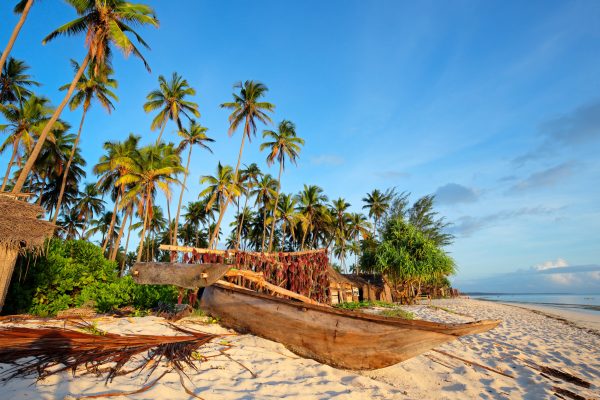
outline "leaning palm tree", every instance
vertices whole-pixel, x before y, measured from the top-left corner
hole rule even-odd
[[[265,124],[270,123],[271,119],[266,113],[274,111],[275,106],[268,102],[259,101],[266,93],[268,89],[265,85],[259,82],[251,81],[246,81],[243,83],[239,82],[234,85],[234,89],[240,89],[239,94],[233,92],[233,101],[221,104],[221,108],[227,108],[233,110],[229,117],[230,126],[228,134],[231,136],[243,122],[244,128],[236,167],[233,173],[233,178],[234,182],[238,183],[238,173],[242,157],[246,136],[250,142],[253,135],[256,135],[256,126],[257,120]],[[209,248],[215,242],[216,236],[220,230],[220,225],[228,206],[232,199],[228,198],[221,208],[215,231],[209,243]]]
[[[188,96],[194,96],[196,92],[183,77],[174,72],[171,79],[168,83],[162,74],[158,77],[159,84],[159,89],[154,90],[147,95],[147,101],[143,107],[146,113],[157,110],[160,111],[153,120],[151,124],[151,130],[161,129],[156,143],[160,143],[166,125],[169,120],[175,121],[180,131],[183,130],[180,114],[184,115],[191,121],[189,113],[198,118],[200,115],[197,104],[184,99]]]
[[[260,145],[260,150],[270,149],[270,153],[267,157],[267,163],[270,167],[276,160],[279,162],[279,171],[276,197],[273,207],[273,215],[268,248],[268,252],[271,252],[273,243],[273,237],[275,230],[275,224],[276,220],[275,216],[277,209],[281,187],[281,179],[282,173],[285,167],[285,161],[287,157],[292,163],[296,164],[302,144],[304,146],[304,140],[296,135],[295,125],[291,121],[283,120],[278,127],[278,131],[266,130],[263,133],[263,138],[267,138],[272,139]]]
[[[12,147],[12,152],[2,184],[1,191],[5,190],[11,170],[16,160],[20,157],[19,153],[23,155],[31,151],[35,144],[35,139],[50,119],[53,110],[48,99],[43,97],[38,97],[34,95],[21,104],[9,104],[0,108],[0,112],[7,123],[0,125],[0,132],[8,132],[9,135],[0,147],[0,152],[5,151],[9,146]],[[58,121],[54,128],[62,126],[62,122]]]
[[[172,236],[171,244],[176,244],[178,232],[178,227],[180,214],[184,191],[185,191],[187,178],[189,174],[189,169],[192,152],[194,145],[205,149],[212,153],[211,148],[206,144],[214,141],[214,139],[210,138],[206,135],[207,128],[202,126],[194,121],[192,121],[188,129],[183,129],[178,132],[179,135],[182,139],[178,147],[178,151],[182,151],[187,147],[189,147],[187,160],[182,187],[178,203],[175,221],[174,232]]]
[[[128,138],[122,142],[105,142],[103,146],[107,154],[102,155],[98,163],[94,167],[93,171],[99,177],[97,186],[103,194],[112,193],[117,189],[114,198],[113,220],[111,225],[114,225],[119,205],[122,198],[125,192],[127,185],[116,185],[119,178],[127,174],[131,166],[134,165],[134,159],[137,155],[140,136],[130,134]],[[110,237],[107,236],[102,245],[102,251],[105,251]],[[132,209],[127,208],[130,214]],[[118,248],[119,238],[116,243]],[[111,226],[109,232],[113,231]]]
[[[21,103],[34,93],[29,89],[33,86],[39,86],[39,83],[33,80],[31,75],[27,74],[27,71],[30,67],[23,61],[15,59],[11,57],[1,70],[0,81],[0,104],[13,103]]]
[[[141,4],[135,4],[120,0],[101,1],[93,0],[67,0],[75,9],[79,17],[72,21],[65,24],[49,34],[42,42],[46,43],[60,36],[68,36],[86,32],[85,44],[87,48],[87,52],[67,91],[65,96],[41,133],[39,139],[29,157],[13,189],[16,194],[20,192],[44,143],[51,128],[57,120],[73,94],[88,64],[92,64],[98,68],[110,64],[111,44],[122,50],[125,55],[133,54],[141,59],[149,71],[147,63],[140,52],[127,35],[129,32],[143,46],[149,48],[140,35],[136,33],[129,24],[141,26],[146,25],[158,26],[158,22],[151,7]]]
[[[15,26],[3,53],[0,55],[0,71],[2,70],[7,58],[9,55],[21,29],[28,15],[30,9],[33,4],[34,0],[20,0],[14,8],[14,12],[21,15],[20,16],[19,20]]]
[[[118,100],[117,96],[111,91],[111,88],[117,88],[117,81],[109,77],[112,75],[112,69],[106,65],[99,68],[89,65],[87,75],[84,73],[77,84],[77,91],[70,101],[70,109],[74,110],[82,105],[82,114],[76,138],[72,148],[70,157],[65,169],[65,172],[62,179],[61,188],[53,221],[55,224],[60,208],[69,170],[79,142],[85,118],[94,98],[110,113],[114,108],[113,100]],[[78,62],[72,61],[73,68],[77,71],[79,68]],[[68,84],[59,89],[64,90],[68,88]]]
[[[137,259],[138,263],[141,259],[145,237],[149,221],[152,217],[153,205],[153,201],[157,190],[160,190],[168,196],[170,192],[170,184],[178,183],[175,175],[183,171],[179,156],[171,151],[170,147],[163,144],[143,147],[136,155],[131,165],[128,165],[128,172],[117,180],[117,185],[128,185],[132,188],[127,191],[123,197],[124,204],[131,199],[138,199],[138,213],[143,220],[140,243]]]

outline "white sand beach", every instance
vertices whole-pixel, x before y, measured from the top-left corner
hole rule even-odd
[[[503,319],[502,324],[491,332],[466,337],[439,347],[437,350],[505,372],[509,377],[469,364],[436,351],[432,351],[390,367],[372,371],[354,372],[335,369],[312,360],[299,358],[280,344],[250,335],[237,335],[226,338],[233,346],[227,353],[198,364],[198,371],[187,371],[191,381],[186,385],[204,399],[489,399],[533,399],[556,398],[554,387],[564,388],[587,399],[600,398],[600,333],[592,329],[595,325],[577,327],[575,323],[551,317],[516,306],[469,299],[435,300],[431,305],[406,306],[417,318],[449,322],[464,322],[476,319]],[[64,373],[36,383],[34,378],[15,379],[6,383],[0,391],[0,399],[62,399],[117,391],[134,391],[144,384],[146,375],[118,377],[106,387],[102,377]],[[101,318],[97,320],[98,327],[114,333],[175,334],[161,317]],[[150,399],[190,399],[180,385],[179,374],[169,373],[151,389],[143,393],[115,398]],[[591,383],[593,387],[585,388],[550,377],[531,367],[532,363],[559,369],[577,376]],[[177,323],[202,331],[225,333],[230,332],[216,324],[208,324],[199,319],[189,318]],[[204,355],[214,354],[221,346],[216,342],[201,350]],[[156,376],[164,366],[159,366]]]

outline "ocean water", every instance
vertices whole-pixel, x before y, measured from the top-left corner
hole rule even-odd
[[[569,309],[577,311],[582,311],[595,314],[600,314],[600,294],[527,294],[487,293],[470,293],[469,296],[473,298],[502,302],[515,303],[528,303],[560,308]]]

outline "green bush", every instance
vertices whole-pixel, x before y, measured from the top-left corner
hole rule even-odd
[[[28,312],[42,316],[55,315],[57,312],[68,308],[91,304],[100,312],[108,312],[117,308],[130,305],[138,309],[147,309],[156,306],[158,302],[175,302],[177,295],[176,287],[169,286],[136,285],[130,276],[118,278],[118,268],[116,262],[105,259],[99,247],[86,241],[78,241],[53,239],[48,244],[44,255],[36,258],[24,257],[18,263],[19,272],[15,271],[5,309],[6,313]]]

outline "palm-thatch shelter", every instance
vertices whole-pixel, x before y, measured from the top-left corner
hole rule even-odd
[[[0,311],[2,310],[11,279],[17,257],[20,252],[41,250],[46,239],[52,235],[55,227],[52,223],[37,219],[45,212],[41,206],[19,200],[17,195],[1,192],[0,197]]]
[[[344,274],[343,277],[352,283],[352,285],[358,288],[358,297],[359,301],[375,301],[392,302],[394,301],[391,290],[390,288],[381,275],[369,274],[362,274],[358,275],[354,274]]]
[[[346,302],[359,301],[359,287],[356,285],[342,274],[336,271],[330,264],[327,269],[329,280],[330,304],[338,304]]]

